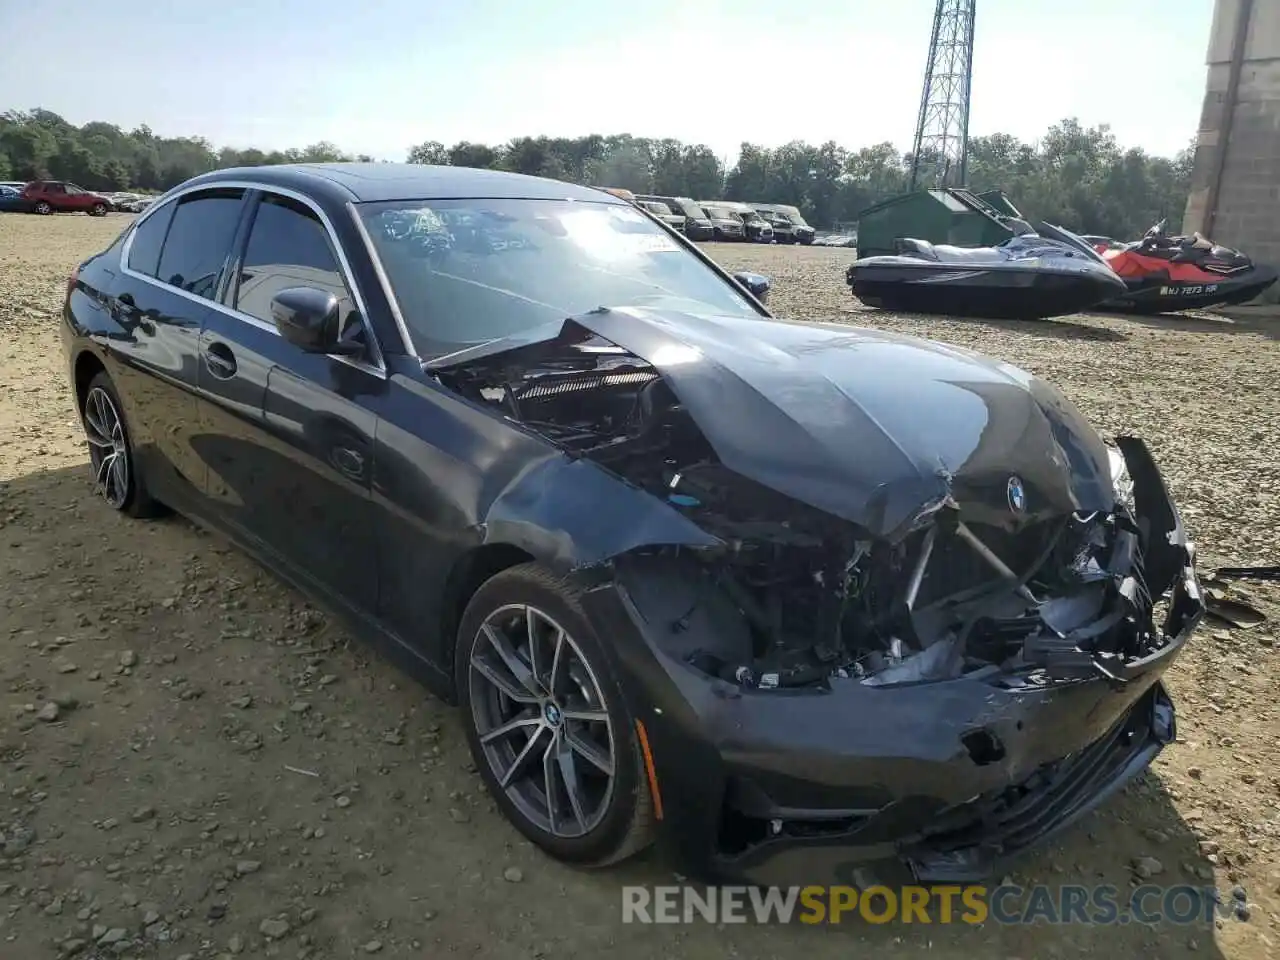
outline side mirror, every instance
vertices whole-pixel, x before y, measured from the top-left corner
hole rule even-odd
[[[762,304],[766,302],[771,285],[770,278],[759,274],[748,272],[734,273],[734,279],[748,290]]]
[[[272,318],[277,329],[283,338],[306,352],[326,354],[355,354],[363,349],[358,343],[340,341],[340,303],[333,293],[309,287],[291,287],[280,291],[272,298],[270,306]]]

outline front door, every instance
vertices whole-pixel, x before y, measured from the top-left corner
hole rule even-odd
[[[336,242],[314,208],[298,199],[263,191],[259,194],[223,296],[223,305],[209,312],[200,339],[201,428],[209,453],[209,495],[220,514],[306,578],[369,614],[377,608],[377,569],[370,499],[377,398],[386,392],[387,380],[370,338],[368,356],[349,359],[306,353],[280,336],[271,318],[271,298],[283,288],[305,286],[320,288],[337,296],[347,323],[370,337],[334,251]]]
[[[94,205],[93,195],[76,185],[67,183],[65,187],[65,202],[64,209],[72,211],[88,211]]]

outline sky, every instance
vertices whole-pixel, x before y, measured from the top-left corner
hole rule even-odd
[[[0,0],[0,38],[37,38],[51,23],[59,25],[51,42],[6,42],[0,60],[0,110],[45,107],[78,124],[100,119],[130,129],[144,123],[163,136],[203,135],[217,146],[283,148],[327,140],[348,151],[402,161],[410,145],[426,140],[498,143],[520,135],[572,136],[623,132],[707,144],[732,163],[743,140],[773,147],[794,139],[857,148],[889,140],[907,150],[914,135],[935,0],[630,0],[626,5],[598,0],[223,0]],[[1006,131],[1031,142],[1062,118],[1075,115],[1084,125],[1110,124],[1121,144],[1172,156],[1195,136],[1203,97],[1212,0],[1125,3],[1108,0],[977,0],[970,136]]]

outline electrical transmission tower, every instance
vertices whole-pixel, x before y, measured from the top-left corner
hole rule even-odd
[[[911,183],[911,190],[948,186],[964,186],[966,182],[966,164],[975,10],[975,0],[937,0],[925,78],[914,142]]]

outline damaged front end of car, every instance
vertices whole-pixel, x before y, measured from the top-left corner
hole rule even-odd
[[[663,501],[712,537],[712,545],[657,544],[625,552],[578,574],[592,584],[585,607],[629,683],[625,692],[651,743],[669,836],[691,869],[768,883],[849,882],[903,863],[916,880],[976,877],[1086,812],[1146,766],[1173,734],[1173,713],[1158,678],[1203,615],[1190,545],[1146,445],[1130,437],[1107,449],[1056,393],[1025,375],[950,348],[847,331],[602,309],[524,344],[487,344],[433,365],[452,389]],[[915,364],[904,383],[884,378],[895,361]],[[894,388],[919,401],[915,411],[897,405]]]

